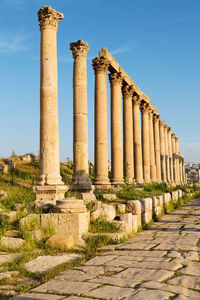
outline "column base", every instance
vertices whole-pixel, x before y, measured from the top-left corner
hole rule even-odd
[[[103,185],[107,186],[111,185],[110,180],[108,178],[104,177],[96,177],[94,180],[93,185],[96,185],[94,186],[99,185]]]
[[[111,178],[110,182],[111,182],[112,185],[123,185],[124,183],[124,179],[122,178]]]
[[[64,181],[63,183],[62,178],[61,176],[55,177],[57,178],[47,175],[40,175],[38,179],[37,187],[38,186],[47,186],[45,185],[52,186],[57,186],[64,185]]]
[[[87,212],[87,210],[86,205],[85,205],[83,200],[77,199],[73,200],[69,199],[71,200],[58,200],[56,201],[56,205],[54,209],[55,212],[62,213],[80,213]]]

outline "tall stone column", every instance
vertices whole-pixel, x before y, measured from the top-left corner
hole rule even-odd
[[[121,88],[122,84],[122,79],[120,73],[114,72],[110,74],[109,73],[109,77],[111,89],[111,175],[111,183],[114,184],[123,184],[124,180],[123,179],[123,157],[122,134],[122,103],[121,96],[122,92]]]
[[[160,147],[160,143],[159,126],[159,120],[160,116],[155,114],[153,116],[153,124],[154,136],[155,154],[156,173],[156,177],[158,182],[161,182],[161,164]]]
[[[175,134],[173,134],[171,135],[172,143],[172,150],[173,166],[173,175],[175,184],[177,184],[177,175],[176,160],[176,153],[175,138]]]
[[[168,126],[168,147],[169,159],[169,163],[170,175],[171,183],[174,183],[173,165],[172,150],[172,141],[171,136],[172,128]]]
[[[179,163],[179,137],[176,136],[175,139],[175,143],[176,157],[176,162],[177,176],[177,184],[180,184],[180,178]]]
[[[141,106],[142,118],[142,145],[143,163],[144,181],[147,183],[151,182],[150,181],[150,156],[149,137],[149,114],[148,116],[149,108],[149,104],[145,102],[143,102]]]
[[[164,121],[162,120],[161,119],[159,124],[160,126],[160,146],[161,162],[161,177],[163,182],[167,182],[166,177],[166,169],[165,152],[165,142],[164,125]]]
[[[133,110],[133,131],[134,157],[134,166],[135,176],[136,182],[140,184],[143,183],[143,175],[142,156],[141,136],[140,113],[140,103],[141,101],[139,96],[138,95],[134,95],[132,100],[133,100],[132,106]]]
[[[124,176],[127,183],[131,183],[133,182],[134,174],[134,164],[133,157],[134,159],[133,146],[133,123],[132,102],[132,96],[134,91],[132,86],[124,85],[122,90],[123,94],[123,129],[124,149]]]
[[[169,153],[168,138],[168,125],[164,125],[164,129],[165,143],[165,154],[166,170],[166,178],[168,183],[171,183],[170,176],[169,161]]]
[[[74,60],[73,69],[73,174],[71,188],[72,190],[91,191],[91,184],[89,179],[88,170],[88,130],[87,107],[87,54],[89,47],[87,43],[81,40],[70,44],[70,49],[72,52]]]
[[[40,166],[39,179],[36,188],[36,201],[45,199],[52,200],[63,199],[67,187],[62,187],[63,183],[61,179],[60,172],[59,147],[58,113],[57,77],[57,33],[58,23],[64,18],[63,14],[58,12],[49,6],[43,6],[38,13],[38,19],[40,23],[41,38],[40,51]]]
[[[180,176],[179,174],[180,178],[180,184],[183,184],[183,175],[182,170],[183,172],[182,163],[182,155],[179,151],[179,172]]]
[[[186,184],[186,177],[185,168],[184,157],[183,155],[182,162],[183,172],[183,176],[184,184]]]
[[[155,156],[155,151],[154,138],[153,121],[153,112],[150,108],[149,113],[149,139],[150,157],[150,177],[151,181],[157,181],[156,173]]]
[[[109,65],[109,59],[102,57],[96,57],[92,62],[95,74],[95,176],[94,183],[95,185],[104,186],[111,185],[108,177],[108,144],[107,121],[107,72]]]

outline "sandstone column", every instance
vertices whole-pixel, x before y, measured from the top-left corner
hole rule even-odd
[[[59,147],[58,113],[57,79],[57,33],[58,23],[64,18],[63,14],[56,11],[49,6],[43,6],[38,13],[38,19],[40,23],[41,38],[40,63],[40,170],[38,183],[36,189],[36,201],[45,198],[45,194],[49,193],[47,197],[49,200],[63,198],[67,187],[59,187],[64,184],[61,179],[60,172]]]
[[[133,104],[132,102],[133,108],[133,132],[134,156],[134,164],[135,176],[136,182],[140,184],[143,183],[143,175],[142,156],[141,136],[140,113],[140,98],[138,95],[134,95],[132,101],[133,99]]]
[[[155,154],[156,172],[156,177],[158,182],[161,182],[161,164],[160,147],[160,143],[159,126],[159,120],[160,116],[155,114],[153,116],[153,122],[154,136],[155,150]]]
[[[107,72],[109,65],[109,59],[102,57],[96,57],[92,62],[95,74],[95,174],[94,185],[105,186],[110,184],[108,177],[108,144],[107,121]]]
[[[157,181],[156,173],[155,156],[155,150],[154,139],[153,122],[153,112],[150,108],[149,113],[149,138],[150,156],[150,177],[151,181]]]
[[[165,155],[166,171],[166,178],[168,183],[172,182],[170,180],[170,176],[169,161],[168,142],[168,125],[164,125],[164,129],[165,143]]]
[[[144,181],[147,183],[151,182],[150,181],[150,156],[149,137],[149,118],[148,114],[149,110],[149,104],[145,102],[143,102],[141,106],[142,118],[142,145],[143,163]]]
[[[124,176],[127,183],[131,183],[133,182],[134,174],[134,163],[133,159],[134,155],[133,150],[133,123],[132,102],[132,96],[134,91],[132,86],[124,85],[122,90],[123,94],[123,129],[124,149]]]
[[[171,136],[172,128],[168,126],[168,145],[169,159],[169,163],[170,175],[171,183],[174,183],[173,168],[172,150],[172,141]]]
[[[70,49],[72,52],[74,60],[73,69],[73,174],[71,188],[72,190],[91,191],[91,186],[88,174],[88,131],[87,108],[87,54],[89,47],[87,43],[81,40],[70,44]]]
[[[178,141],[179,143],[179,137],[176,136],[175,139],[175,143],[176,157],[176,162],[177,176],[177,184],[180,184],[180,178],[179,163],[179,146]]]
[[[172,143],[172,150],[173,166],[173,175],[175,184],[177,184],[177,175],[176,160],[176,153],[175,138],[175,134],[173,134],[171,135]]]
[[[111,175],[111,183],[114,184],[123,184],[124,180],[123,179],[123,157],[122,134],[122,105],[121,98],[122,90],[121,92],[122,79],[120,73],[114,72],[110,74],[109,73],[109,77],[111,89]]]
[[[165,142],[164,125],[164,121],[162,120],[161,119],[159,124],[160,126],[160,145],[161,161],[161,177],[163,182],[166,182],[166,169],[165,152]]]
[[[179,151],[179,172],[180,176],[179,174],[180,178],[180,183],[182,186],[183,182],[183,175],[182,170],[183,172],[182,163],[182,155]]]

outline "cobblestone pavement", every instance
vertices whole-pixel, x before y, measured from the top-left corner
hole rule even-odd
[[[52,299],[87,300],[96,298],[101,299],[112,299],[157,300],[171,299],[182,300],[189,299],[193,300],[200,299],[200,263],[199,259],[200,255],[200,199],[195,199],[188,204],[168,215],[163,216],[159,222],[153,224],[149,230],[140,233],[123,244],[104,247],[104,251],[83,265],[75,269],[63,272],[55,278],[35,288],[30,293],[15,297],[11,299]]]

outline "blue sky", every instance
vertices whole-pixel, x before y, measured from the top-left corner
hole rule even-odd
[[[185,160],[200,162],[200,132],[199,128],[200,100],[199,90],[200,86],[200,41],[199,37],[200,27],[200,0],[74,0],[0,0],[0,59],[1,63],[0,74],[1,87],[0,92],[1,113],[0,122],[0,157],[8,157],[14,149],[16,154],[22,154],[30,152],[38,153],[39,145],[39,114],[40,34],[37,17],[38,10],[44,5],[50,5],[64,14],[64,20],[60,23],[58,31],[58,80],[60,147],[61,160],[66,160],[66,156],[72,158],[72,70],[73,59],[69,47],[70,42],[82,39],[88,42],[90,49],[88,53],[88,114],[89,136],[89,159],[93,161],[94,123],[94,74],[91,65],[92,59],[97,56],[100,49],[106,46],[120,64],[140,88],[144,92],[150,97],[153,104],[158,109],[162,119],[173,128],[173,132],[180,137],[180,150],[185,156]]]

